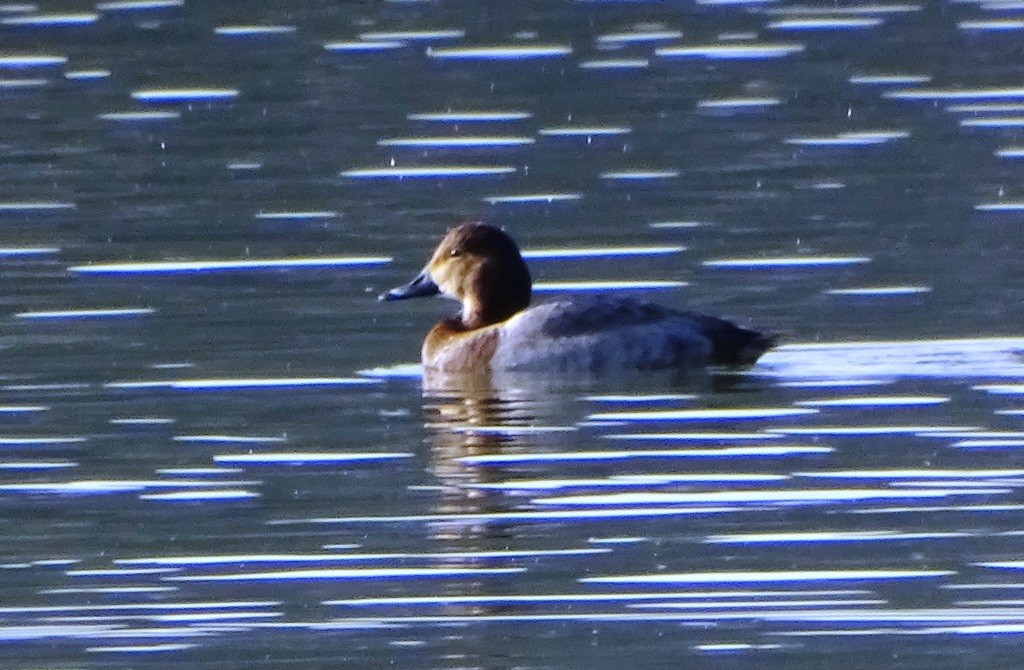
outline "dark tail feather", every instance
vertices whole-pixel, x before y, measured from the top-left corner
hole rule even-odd
[[[777,341],[777,336],[741,327],[724,320],[715,320],[719,321],[711,326],[705,333],[712,344],[712,363],[716,365],[733,366],[749,366],[754,364],[762,354],[775,345]]]

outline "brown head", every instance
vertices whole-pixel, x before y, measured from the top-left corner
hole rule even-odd
[[[380,297],[385,300],[396,300],[442,293],[461,301],[463,306],[461,320],[463,329],[474,329],[501,322],[528,307],[531,294],[531,276],[515,242],[499,228],[481,223],[467,223],[451,229],[441,242],[423,271],[408,284],[393,289]]]

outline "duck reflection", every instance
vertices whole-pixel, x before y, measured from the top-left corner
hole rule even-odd
[[[465,457],[506,453],[523,447],[521,429],[537,425],[551,409],[552,397],[537,385],[516,384],[507,379],[496,382],[490,373],[449,374],[431,371],[423,379],[424,426],[430,438],[432,472],[439,482],[441,495],[434,513],[446,515],[493,514],[511,510],[509,497],[480,485],[504,481],[510,477],[507,468],[469,465],[464,462]],[[436,539],[473,542],[489,539],[502,546],[507,545],[508,531],[491,522],[438,524]]]
[[[502,520],[502,514],[524,511],[529,502],[510,493],[502,487],[488,487],[519,477],[518,466],[483,466],[466,463],[466,457],[512,453],[540,448],[547,431],[536,432],[539,426],[550,426],[560,434],[575,430],[575,425],[563,426],[552,425],[578,415],[578,394],[561,392],[535,379],[503,376],[497,379],[491,374],[452,374],[429,372],[423,379],[423,416],[430,449],[430,469],[438,484],[438,495],[432,511],[437,516],[450,519],[429,524],[430,537],[438,546],[439,562],[449,567],[456,562],[460,567],[534,569],[538,561],[563,559],[543,557],[566,550],[566,537],[546,524],[543,528],[514,519]],[[470,617],[525,614],[514,598],[522,595],[524,580],[514,573],[498,577],[457,581],[444,584],[436,595],[453,600],[441,603],[435,616]],[[491,654],[500,640],[490,639],[487,626],[474,635],[462,637],[456,654],[464,659]]]

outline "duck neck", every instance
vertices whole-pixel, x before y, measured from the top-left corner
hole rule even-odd
[[[485,327],[499,323],[526,309],[529,305],[531,296],[531,279],[526,265],[521,260],[511,267],[483,267],[472,283],[473,290],[464,296],[461,323],[462,327],[469,330]]]

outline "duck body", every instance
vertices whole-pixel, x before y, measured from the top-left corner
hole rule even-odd
[[[452,229],[438,247],[426,268],[410,283],[387,292],[381,299],[396,300],[443,293],[462,301],[462,315],[441,321],[428,333],[422,347],[424,369],[448,373],[465,373],[489,370],[563,373],[702,368],[711,365],[750,365],[775,342],[773,337],[716,317],[665,308],[654,303],[626,298],[595,297],[552,302],[530,307],[530,275],[516,245],[502,230],[476,222]]]

